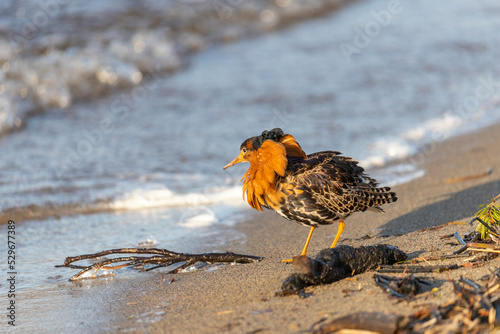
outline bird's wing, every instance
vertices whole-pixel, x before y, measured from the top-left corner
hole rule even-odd
[[[338,152],[326,151],[312,154],[306,159],[289,163],[290,169],[286,182],[290,184],[287,202],[289,209],[297,215],[307,216],[310,220],[312,215],[328,223],[342,218],[356,211],[364,211],[370,208],[375,208],[385,202],[379,199],[389,188],[376,188],[376,182],[365,174],[363,169],[351,158],[340,156]],[[316,223],[322,224],[321,220]]]

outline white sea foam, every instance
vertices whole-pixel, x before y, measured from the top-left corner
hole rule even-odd
[[[82,278],[90,278],[95,277],[96,273],[97,275],[97,271],[96,269],[92,269],[90,270],[89,270],[84,273],[79,277]]]
[[[228,188],[221,188],[215,189],[210,192],[202,193],[188,193],[184,194],[175,192],[165,187],[161,186],[157,189],[137,189],[127,193],[119,198],[110,203],[110,208],[117,210],[133,210],[162,207],[197,206],[221,203],[225,203],[237,205],[242,204],[241,193],[241,187],[237,186]],[[206,220],[206,218],[199,218],[198,221]],[[193,217],[193,224],[196,220]]]
[[[137,246],[140,248],[147,248],[156,247],[157,245],[157,240],[155,236],[153,235],[149,235],[144,237],[143,237],[138,241]]]
[[[392,186],[409,182],[413,180],[421,177],[425,175],[425,171],[414,164],[402,163],[393,166],[376,169],[370,172],[370,176],[374,177],[381,185],[386,186]]]
[[[361,160],[361,165],[366,168],[376,169],[381,183],[386,184],[394,185],[408,182],[425,174],[416,164],[425,161],[426,155],[431,151],[433,146],[442,141],[451,137],[483,128],[500,120],[500,108],[497,101],[489,107],[488,112],[480,111],[460,116],[456,113],[448,112],[439,117],[430,119],[409,129],[404,130],[392,136],[381,137],[374,140],[370,148],[370,155],[366,158]],[[385,171],[381,172],[381,168],[390,162],[395,160],[403,162],[395,166],[385,167]],[[422,155],[415,159],[410,156],[417,154]]]
[[[218,220],[213,210],[206,207],[201,207],[194,210],[187,210],[182,219],[181,218],[182,222],[177,225],[187,228],[196,228],[209,226],[217,222]]]

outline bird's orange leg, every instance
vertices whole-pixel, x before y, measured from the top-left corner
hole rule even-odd
[[[311,228],[304,247],[300,255],[301,257],[302,255],[306,256],[307,249],[311,239],[313,233],[315,228],[314,226],[311,226]],[[284,263],[289,263],[293,261],[293,259],[287,259],[285,260],[280,261]]]
[[[345,227],[345,223],[343,221],[339,221],[339,225],[337,234],[330,248],[334,248],[340,237]]]

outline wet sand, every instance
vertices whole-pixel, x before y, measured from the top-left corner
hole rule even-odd
[[[248,240],[244,248],[229,244],[216,251],[232,251],[266,257],[262,262],[243,265],[224,265],[215,270],[203,270],[173,275],[168,275],[161,271],[119,275],[105,284],[92,281],[81,283],[85,287],[74,294],[66,292],[73,297],[77,296],[78,306],[68,300],[66,317],[76,331],[108,332],[123,331],[157,333],[290,333],[305,330],[324,318],[331,319],[360,311],[404,314],[411,314],[429,304],[442,304],[454,298],[451,284],[448,279],[462,276],[475,280],[489,273],[489,269],[500,266],[500,260],[494,260],[480,268],[459,269],[434,275],[437,292],[425,291],[410,302],[399,302],[385,294],[373,281],[373,272],[357,275],[355,280],[344,280],[325,286],[306,288],[307,298],[274,296],[283,281],[293,270],[292,265],[283,264],[279,260],[296,255],[300,252],[308,232],[308,228],[285,220],[272,212],[256,213],[245,222],[233,227],[247,236]],[[348,218],[340,244],[355,246],[379,244],[394,244],[411,256],[429,257],[453,252],[458,246],[447,245],[441,237],[457,231],[463,234],[473,229],[467,225],[449,225],[440,229],[428,231],[419,230],[453,221],[468,222],[480,204],[489,201],[492,195],[500,193],[500,156],[498,152],[498,136],[500,123],[485,129],[437,144],[431,144],[426,151],[406,162],[420,163],[427,175],[409,183],[393,187],[400,200],[385,207],[386,214],[360,213]],[[323,226],[316,230],[309,248],[310,257],[329,246],[337,230],[337,226]],[[491,175],[466,181],[447,184],[445,179],[479,174],[492,167]],[[79,315],[79,309],[88,310]]]

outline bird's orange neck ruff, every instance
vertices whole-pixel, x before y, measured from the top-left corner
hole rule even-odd
[[[298,157],[307,158],[307,154],[303,151],[301,147],[292,135],[286,134],[280,141],[284,146],[286,150],[286,155],[292,157]]]
[[[280,176],[284,176],[287,164],[286,151],[282,144],[268,140],[264,142],[251,158],[249,168],[242,178],[244,180],[243,193],[244,199],[246,194],[247,200],[250,206],[258,210],[262,210],[262,205],[267,205],[276,209],[281,200],[282,193],[276,189],[277,180]]]
[[[251,207],[258,210],[262,210],[262,206],[267,205],[275,210],[279,210],[279,204],[286,195],[278,187],[278,179],[285,176],[285,171],[288,163],[287,156],[306,157],[306,155],[292,135],[286,135],[279,143],[269,140],[265,141],[261,146],[249,160],[250,167],[240,180],[244,180],[243,191],[243,198],[247,197],[247,201]]]

